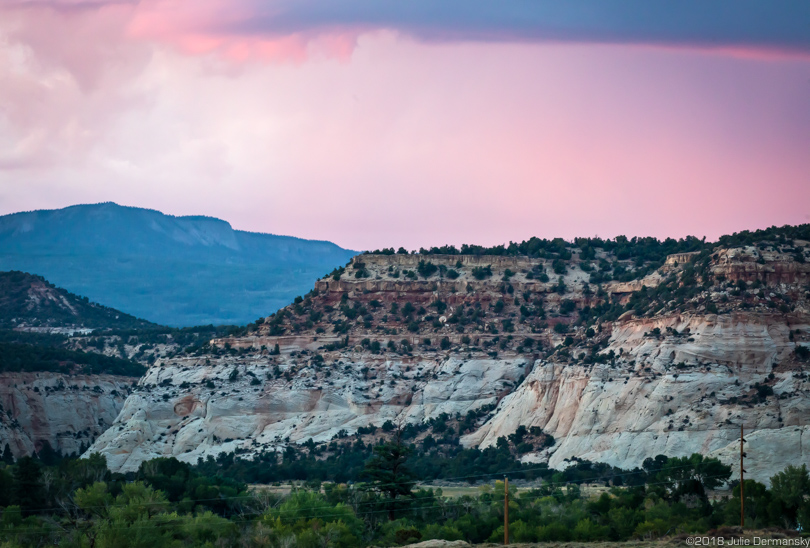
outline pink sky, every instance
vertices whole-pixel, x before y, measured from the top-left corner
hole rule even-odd
[[[329,240],[353,249],[471,243],[494,244],[531,237],[645,235],[681,237],[690,234],[709,237],[740,230],[810,222],[810,56],[794,50],[734,44],[713,49],[687,44],[649,44],[642,41],[425,39],[414,33],[361,22],[301,29],[245,31],[254,3],[207,0],[195,3],[152,1],[92,4],[64,1],[10,3],[0,8],[0,213],[103,201],[153,208],[176,215],[203,214],[227,219],[235,228]]]

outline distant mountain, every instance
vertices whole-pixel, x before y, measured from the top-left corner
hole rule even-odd
[[[226,221],[200,216],[175,217],[152,210],[102,203],[0,216],[0,270],[19,270],[43,276],[57,285],[133,315],[166,325],[244,324],[271,313],[286,304],[297,295],[306,293],[317,279],[337,266],[345,264],[356,253],[328,242],[234,230]]]
[[[158,327],[152,323],[111,308],[92,302],[86,297],[81,297],[61,288],[55,286],[40,276],[18,271],[0,272],[0,328],[33,327],[61,328],[80,327],[96,329],[103,328],[124,329]]]

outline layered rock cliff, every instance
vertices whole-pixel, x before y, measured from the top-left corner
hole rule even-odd
[[[739,451],[740,424],[746,429],[748,463],[746,468],[752,478],[763,480],[789,464],[810,459],[810,385],[804,367],[794,359],[795,343],[790,341],[790,333],[805,339],[810,331],[806,316],[736,313],[725,315],[669,315],[614,325],[606,352],[615,351],[616,358],[607,363],[587,365],[540,360],[524,383],[501,402],[493,418],[462,441],[471,445],[493,445],[499,436],[510,434],[520,425],[539,426],[560,441],[550,454],[527,454],[526,460],[546,460],[556,468],[572,457],[613,464],[625,468],[639,467],[645,458],[659,454],[683,456],[695,452],[716,455],[736,467]],[[650,334],[657,329],[662,335]]]
[[[110,375],[67,375],[47,372],[29,373],[0,373],[0,448],[8,444],[15,458],[40,452],[47,442],[54,451],[65,454],[79,454],[115,421],[136,379]]]
[[[730,462],[741,424],[747,429],[750,475],[762,481],[788,463],[808,458],[807,420],[810,415],[805,346],[810,344],[807,241],[778,239],[751,246],[706,246],[698,253],[680,252],[656,264],[613,249],[568,244],[530,257],[444,254],[382,254],[357,256],[350,265],[317,282],[313,292],[253,326],[247,336],[216,339],[201,352],[157,361],[127,400],[116,422],[90,449],[105,454],[113,470],[135,470],[144,459],[172,455],[188,462],[230,451],[246,456],[306,441],[325,442],[371,424],[417,422],[445,413],[460,419],[473,410],[482,410],[470,427],[458,431],[467,446],[488,446],[522,426],[538,426],[558,441],[553,447],[525,452],[522,458],[563,467],[567,458],[580,457],[632,469],[649,456],[713,453]]]
[[[122,329],[154,329],[160,327],[114,309],[97,304],[53,285],[40,276],[14,271],[0,273],[0,452],[8,445],[15,458],[40,452],[48,446],[59,454],[81,453],[111,424],[120,411],[131,386],[146,368],[124,358],[134,356],[135,350],[126,355],[124,341],[119,337],[86,337],[95,330]],[[98,353],[84,353],[85,348]]]

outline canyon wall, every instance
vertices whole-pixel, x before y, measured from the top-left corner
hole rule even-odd
[[[807,335],[810,326],[806,323],[796,324],[776,314],[750,315],[699,316],[677,315],[647,320],[629,321],[615,326],[606,351],[613,350],[618,357],[612,363],[585,365],[538,361],[523,385],[502,400],[492,419],[462,440],[466,445],[489,446],[521,425],[540,427],[559,441],[553,450],[524,456],[525,461],[547,461],[554,467],[564,466],[566,460],[576,457],[627,468],[639,467],[645,458],[659,454],[681,456],[696,453],[717,455],[733,466],[736,475],[741,424],[746,430],[749,477],[762,481],[789,464],[807,461],[810,456],[808,421],[810,417],[810,379],[793,359],[794,343],[789,340],[790,333]],[[664,335],[650,336],[656,327]]]
[[[0,451],[8,444],[16,459],[42,450],[45,441],[56,451],[64,454],[79,453],[88,446],[115,421],[136,379],[109,375],[67,375],[45,372],[32,373],[0,373]]]
[[[521,453],[522,460],[563,468],[572,457],[608,463],[624,468],[638,467],[647,457],[710,454],[736,466],[740,425],[746,429],[749,476],[763,482],[787,464],[807,461],[810,388],[807,375],[810,334],[807,241],[677,253],[649,268],[641,259],[572,248],[565,259],[497,256],[429,255],[361,255],[343,271],[318,281],[312,292],[257,324],[247,335],[218,339],[194,354],[160,359],[139,382],[114,423],[90,449],[105,454],[112,469],[128,472],[150,457],[173,456],[188,462],[230,451],[247,458],[262,451],[282,451],[289,443],[324,443],[352,435],[371,424],[423,422],[444,412],[458,422],[470,411],[481,410],[475,423],[458,432],[465,446],[489,447],[521,426],[538,426],[557,443]]]

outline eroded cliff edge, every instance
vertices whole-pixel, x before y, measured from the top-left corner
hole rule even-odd
[[[617,250],[569,244],[533,257],[442,254],[382,254],[357,256],[348,267],[320,280],[311,293],[253,326],[247,336],[214,340],[204,351],[157,361],[128,398],[115,423],[90,449],[105,454],[113,470],[135,470],[144,459],[172,455],[187,462],[232,451],[246,458],[263,451],[280,451],[288,443],[324,443],[372,424],[420,422],[444,413],[454,419],[462,444],[488,446],[522,426],[537,426],[557,440],[555,445],[523,452],[522,459],[564,466],[567,458],[579,457],[632,469],[654,454],[714,453],[730,463],[741,423],[748,432],[749,474],[761,481],[787,464],[808,459],[808,395],[806,349],[809,343],[807,241],[779,239],[675,254],[655,265]],[[460,421],[478,409],[475,422]]]

